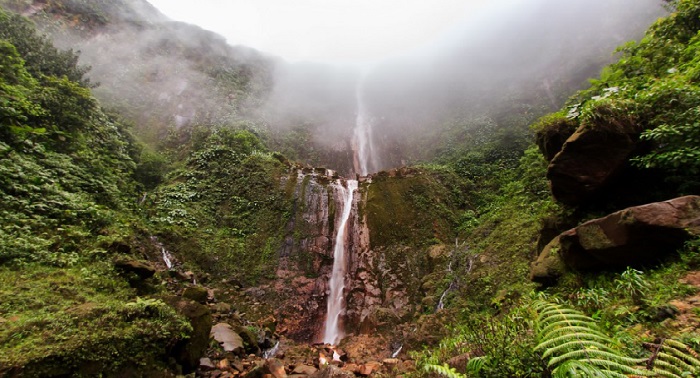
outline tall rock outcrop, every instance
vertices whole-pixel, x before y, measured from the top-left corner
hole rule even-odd
[[[538,132],[537,140],[540,148],[551,161],[547,173],[553,195],[557,201],[570,205],[578,205],[598,195],[601,190],[613,185],[622,186],[630,183],[614,181],[625,170],[630,170],[628,161],[639,148],[639,136],[642,129],[633,117],[608,114],[609,110],[603,105],[594,110],[600,113],[594,120],[584,120],[571,135],[572,121],[564,119],[552,123]],[[565,142],[560,144],[565,137]]]

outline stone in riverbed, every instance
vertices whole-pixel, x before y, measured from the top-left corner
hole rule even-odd
[[[342,370],[334,365],[330,365],[309,376],[312,378],[355,378],[355,375],[349,372]]]
[[[312,375],[318,371],[315,367],[306,365],[298,365],[293,369],[292,374]]]
[[[221,345],[225,352],[228,352],[237,355],[243,355],[245,349],[243,340],[239,334],[235,332],[229,324],[225,323],[219,323],[211,328],[211,336]]]
[[[216,367],[210,358],[206,357],[202,357],[204,358],[200,358],[199,366],[200,370],[205,371],[207,371],[214,370]]]
[[[191,286],[184,289],[182,296],[186,298],[191,299],[201,304],[206,304],[208,295],[207,289],[201,286]]]

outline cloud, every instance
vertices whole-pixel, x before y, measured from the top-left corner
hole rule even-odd
[[[307,61],[331,63],[364,64],[403,54],[429,44],[474,15],[488,2],[484,0],[436,0],[432,1],[414,0],[300,0],[296,1],[280,0],[257,0],[253,2],[242,0],[225,1],[221,0],[148,0],[171,18],[196,24],[225,36],[230,43],[249,46],[284,58],[290,61]],[[498,4],[509,4],[519,1],[511,0],[500,0]]]

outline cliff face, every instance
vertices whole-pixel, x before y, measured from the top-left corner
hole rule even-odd
[[[409,320],[421,307],[426,297],[434,298],[439,288],[422,285],[427,275],[445,268],[446,259],[430,260],[430,251],[435,251],[435,243],[446,242],[450,236],[450,217],[446,206],[456,206],[445,197],[435,196],[446,205],[431,211],[421,208],[419,192],[428,188],[442,188],[444,194],[449,191],[433,174],[424,171],[403,169],[361,178],[359,188],[353,198],[351,213],[347,223],[347,262],[344,294],[345,310],[340,320],[346,334],[367,333],[390,329],[395,325]],[[285,330],[290,338],[300,341],[320,341],[324,323],[329,290],[328,284],[333,263],[333,249],[343,205],[341,186],[346,186],[346,180],[325,169],[293,170],[282,182],[294,202],[293,210],[286,231],[285,241],[279,252],[280,259],[274,282],[269,288],[267,297],[275,304],[281,330]],[[403,237],[412,234],[418,239],[425,232],[432,235],[430,243],[419,244],[411,237]],[[389,189],[394,201],[379,201],[375,196]],[[413,221],[402,223],[404,217]],[[384,235],[393,229],[392,236]]]

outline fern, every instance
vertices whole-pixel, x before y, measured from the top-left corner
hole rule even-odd
[[[655,373],[663,377],[676,378],[695,376],[700,375],[700,361],[696,352],[686,345],[678,341],[670,339],[660,340],[657,344],[644,344],[652,349],[652,356],[649,360],[648,366]]]
[[[467,364],[466,368],[467,372],[474,375],[478,375],[484,367],[487,361],[488,357],[486,356],[481,356],[477,357],[474,357],[470,358]]]
[[[432,364],[425,364],[423,368],[426,372],[434,372],[444,376],[448,378],[466,378],[466,376],[457,372],[454,368],[451,367],[446,364],[442,365]]]
[[[535,307],[538,312],[537,325],[537,334],[538,344],[534,350],[543,350],[542,358],[549,358],[548,365],[552,370],[553,377],[573,377],[577,376],[608,377],[649,376],[654,374],[649,371],[641,370],[633,366],[645,363],[648,359],[639,359],[627,357],[610,347],[615,342],[599,330],[594,320],[580,312],[564,306],[543,301],[535,301]]]

